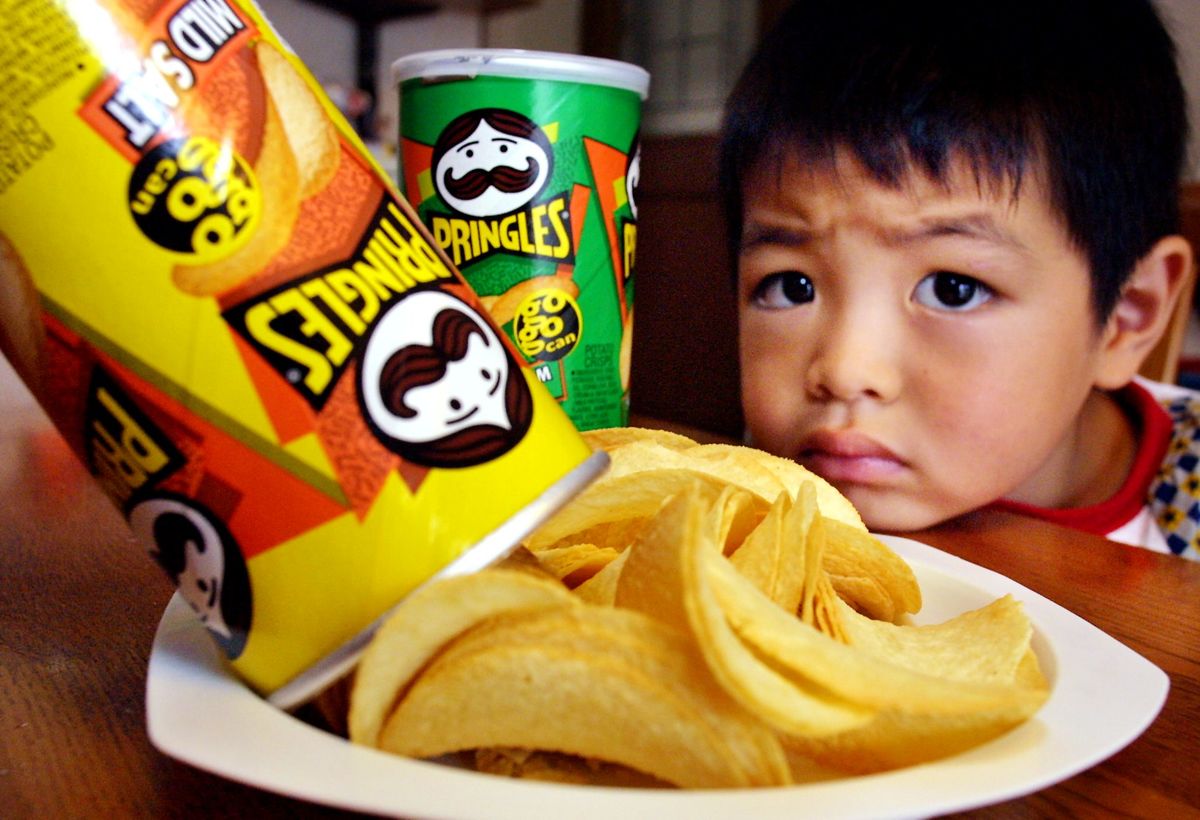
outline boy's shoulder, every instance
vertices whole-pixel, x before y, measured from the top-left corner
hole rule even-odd
[[[1200,399],[1200,391],[1189,388],[1176,384],[1172,384],[1150,380],[1139,376],[1133,382],[1147,391],[1162,406],[1167,407],[1177,404],[1181,407],[1187,406]]]
[[[1147,498],[1149,508],[1173,553],[1195,556],[1200,548],[1200,392],[1182,386],[1151,381],[1139,378],[1134,383],[1146,391],[1162,409],[1170,421],[1165,450],[1158,472],[1150,485]]]

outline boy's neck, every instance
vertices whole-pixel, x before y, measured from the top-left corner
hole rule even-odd
[[[1133,465],[1137,449],[1138,431],[1120,403],[1109,393],[1094,389],[1087,399],[1074,427],[1064,438],[1063,445],[1053,454],[1041,481],[1037,485],[1026,486],[1020,494],[1012,496],[1014,500],[1046,508],[1066,509],[1095,505],[1108,500],[1121,488]]]
[[[1070,480],[1064,483],[1064,495],[1057,507],[1079,507],[1101,503],[1112,497],[1124,484],[1136,456],[1138,433],[1133,421],[1119,401],[1107,392],[1094,390],[1090,395],[1079,418],[1074,467]]]

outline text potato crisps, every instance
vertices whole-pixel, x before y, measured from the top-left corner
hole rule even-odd
[[[537,380],[301,63],[249,0],[0,0],[6,30],[0,42],[1,135],[9,160],[0,169],[0,306],[2,347],[58,427],[201,617],[240,675],[280,703],[304,695],[304,687],[279,688],[367,626],[400,597],[483,542],[495,558],[602,466]]]
[[[1033,627],[1011,596],[936,625],[909,626],[908,615],[920,608],[920,591],[909,565],[864,530],[852,508],[819,478],[756,450],[697,444],[674,434],[623,428],[584,434],[608,450],[614,467],[529,539],[528,550],[504,568],[429,587],[403,604],[367,652],[354,678],[349,735],[354,741],[421,758],[469,751],[478,770],[580,783],[638,782],[613,773],[630,770],[674,786],[707,788],[773,785],[882,771],[945,757],[991,739],[1029,718],[1044,703],[1048,688],[1030,644]],[[505,602],[475,606],[476,617],[460,617],[467,583],[473,600]],[[438,639],[413,643],[404,638],[418,626]],[[511,595],[516,581],[536,594]]]

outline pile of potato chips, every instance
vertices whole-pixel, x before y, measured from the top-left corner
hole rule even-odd
[[[921,592],[909,565],[866,531],[853,507],[833,487],[796,464],[746,447],[699,444],[670,432],[624,428],[587,433],[592,444],[609,452],[612,468],[535,533],[518,553],[496,568],[427,585],[404,601],[374,639],[355,674],[349,717],[351,740],[420,759],[467,752],[480,771],[574,782],[705,788],[771,786],[890,769],[944,757],[993,738],[1033,715],[1049,692],[1030,646],[1032,628],[1018,603],[1007,597],[938,625],[914,626],[906,622],[921,607]]]

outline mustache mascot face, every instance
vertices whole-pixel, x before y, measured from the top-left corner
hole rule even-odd
[[[488,217],[506,214],[528,205],[545,187],[552,172],[552,153],[549,142],[539,127],[527,118],[513,112],[495,109],[467,113],[448,125],[435,148],[433,175],[438,193],[446,203],[456,211],[469,216]]]
[[[429,288],[410,293],[388,309],[372,329],[359,366],[359,399],[366,421],[380,443],[412,463],[432,467],[465,467],[493,459],[513,448],[524,436],[532,422],[532,398],[522,371],[495,330],[474,308],[447,292]]]
[[[627,200],[633,217],[637,220],[638,212],[636,198],[638,187],[640,183],[640,175],[641,153],[640,140],[635,139],[628,161],[625,179]]]

